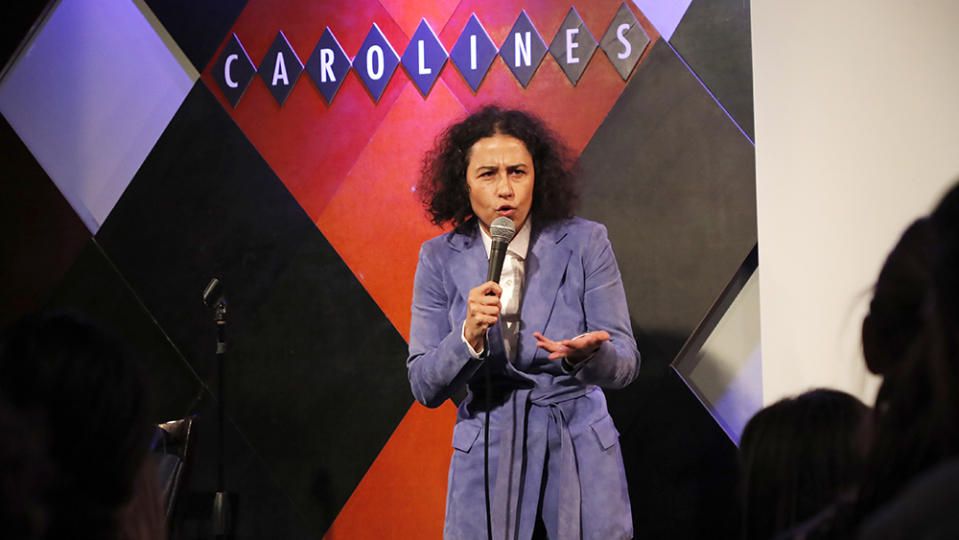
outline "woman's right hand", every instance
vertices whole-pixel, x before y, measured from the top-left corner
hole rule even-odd
[[[472,289],[469,294],[468,299],[467,314],[464,326],[464,337],[474,351],[480,352],[484,350],[486,330],[497,322],[500,312],[500,297],[503,289],[496,282],[488,281]]]

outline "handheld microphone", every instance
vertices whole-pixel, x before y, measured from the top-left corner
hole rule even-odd
[[[490,234],[492,242],[489,259],[489,264],[487,277],[487,281],[492,281],[499,282],[508,246],[515,233],[515,226],[513,222],[510,218],[504,216],[500,216],[493,221],[490,226]]]

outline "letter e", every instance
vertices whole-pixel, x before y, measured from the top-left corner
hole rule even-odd
[[[574,36],[579,33],[579,28],[571,28],[566,30],[566,60],[567,64],[574,64],[579,63],[579,58],[573,55],[573,49],[580,47],[574,39]]]

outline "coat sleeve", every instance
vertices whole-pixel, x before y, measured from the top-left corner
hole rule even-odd
[[[409,350],[407,362],[408,374],[412,392],[416,400],[428,407],[437,407],[463,386],[483,363],[483,358],[473,358],[461,336],[462,326],[452,323],[455,314],[451,313],[454,303],[444,284],[443,262],[428,242],[421,249],[414,282]]]
[[[632,330],[621,275],[604,226],[597,223],[584,250],[585,289],[583,299],[587,331],[606,330],[612,336],[574,375],[585,384],[593,384],[608,388],[623,388],[638,377],[641,361]]]

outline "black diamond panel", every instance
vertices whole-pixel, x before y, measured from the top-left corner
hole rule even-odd
[[[239,338],[231,356],[232,414],[309,524],[310,530],[320,534],[328,528],[413,402],[403,362],[407,353],[406,343],[319,231],[311,232],[285,274],[274,284],[272,296],[266,301]]]
[[[0,114],[0,170],[4,171],[0,186],[0,294],[0,327],[42,306],[51,290],[62,277],[90,237],[89,231],[5,119]]]
[[[248,0],[220,0],[213,2],[186,0],[146,0],[146,3],[164,26],[198,71],[202,72],[246,5]]]
[[[635,333],[644,362],[639,380],[623,391],[608,392],[610,411],[620,428],[637,536],[656,538],[735,538],[737,533],[735,446],[668,365],[756,242],[754,149],[667,44],[661,41],[655,45],[581,156],[580,165],[583,172],[583,216],[606,223],[623,276]]]
[[[693,0],[684,17],[674,32],[670,42],[750,138],[754,140],[754,125],[751,48],[750,4],[741,0]]]
[[[215,331],[212,314],[201,301],[201,293],[214,276],[223,282],[229,304],[228,331],[241,336],[248,319],[271,292],[272,285],[306,236],[315,226],[202,82],[197,82],[96,236],[106,253],[192,364],[202,366],[214,355]]]
[[[620,441],[624,457],[636,538],[703,539],[739,539],[738,449],[685,384],[677,373],[670,368],[659,370],[649,364],[659,363],[654,354],[644,358],[644,374],[627,389],[620,391],[607,391],[610,411],[621,430]],[[625,406],[642,408],[630,424],[623,420]],[[651,351],[641,343],[639,348],[647,354]]]
[[[268,464],[264,462],[246,436],[228,413],[224,426],[224,489],[230,497],[231,539],[239,540],[282,539],[286,540],[315,539],[321,536],[315,531],[311,531],[290,502],[288,495],[276,481]],[[170,536],[171,540],[192,540],[214,538],[211,522],[211,510],[214,494],[217,490],[217,430],[215,401],[206,393],[195,411],[198,416],[196,427],[196,443],[192,469],[174,519],[174,526]],[[291,444],[296,442],[277,432],[276,437]]]
[[[50,2],[37,1],[33,2],[19,2],[7,3],[3,8],[3,16],[0,23],[0,65],[6,64],[9,60],[35,23],[44,12]]]
[[[606,223],[624,275],[624,282],[632,315],[640,328],[663,330],[687,336],[697,325],[756,242],[754,148],[705,91],[666,43],[657,43],[637,73],[643,75],[631,81],[583,153],[580,161],[584,178],[583,215]]]
[[[202,383],[94,242],[90,241],[57,287],[47,307],[76,309],[98,321],[121,337],[128,349],[144,368],[151,405],[150,420],[159,422],[194,414],[198,416],[196,442],[190,470],[182,492],[170,538],[188,539],[213,537],[210,527],[210,509],[216,486],[216,411],[208,393],[200,392]],[[308,534],[302,519],[293,508],[287,495],[274,479],[270,469],[251,446],[247,437],[238,431],[229,415],[225,424],[224,456],[226,488],[235,498],[233,530],[237,539],[284,538],[314,538],[315,534]]]
[[[71,308],[87,315],[113,331],[122,339],[131,356],[143,366],[151,402],[150,420],[155,423],[181,418],[187,415],[201,386],[200,380],[193,374],[185,361],[98,246],[92,238],[83,249],[76,261],[56,287],[46,307],[53,308]]]
[[[294,512],[313,536],[326,530],[412,403],[403,366],[407,346],[341,259],[202,83],[197,84],[96,236],[98,242],[190,364],[213,387],[215,330],[211,312],[201,303],[201,293],[212,276],[224,282],[228,303],[226,409],[243,439],[291,505],[284,513]],[[228,477],[244,476],[244,471],[227,470]],[[239,488],[241,499],[256,496]]]

